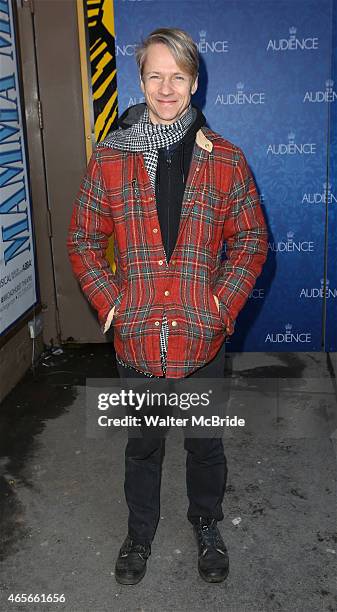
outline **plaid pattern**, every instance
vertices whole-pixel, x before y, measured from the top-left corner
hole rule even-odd
[[[164,315],[160,334],[160,354],[163,374],[165,377],[166,371],[167,354],[168,336],[168,324],[166,315]],[[119,363],[125,367],[127,367],[137,371],[149,377],[156,377],[152,374],[147,372],[143,372],[134,367],[127,364],[116,354],[116,359]],[[158,376],[157,378],[162,378]]]
[[[98,143],[97,148],[101,146],[121,150],[133,152],[139,152],[143,153],[146,168],[149,175],[152,186],[155,192],[155,184],[158,159],[158,148],[168,147],[182,139],[195,119],[196,111],[190,105],[184,115],[177,121],[172,124],[167,125],[161,124],[152,124],[150,120],[148,108],[146,107],[143,114],[137,122],[127,129],[120,129],[112,133],[109,137],[105,139],[102,145]],[[168,341],[168,325],[166,315],[163,319],[160,332],[160,355],[163,373],[165,376],[166,368],[167,349]],[[117,356],[119,363],[127,367],[128,365]],[[147,376],[155,376],[149,373],[146,373]]]
[[[167,264],[160,232],[154,191],[141,154],[115,150],[104,146],[94,151],[75,202],[68,237],[69,256],[74,271],[88,300],[97,311],[102,331],[110,310],[115,306],[113,321],[115,353],[126,363],[140,371],[162,376],[163,372],[160,351],[160,332],[164,314],[167,319],[170,339],[167,348],[166,377],[182,379],[212,359],[228,335],[233,334],[236,317],[249,297],[267,256],[267,231],[255,184],[242,151],[204,126],[197,134],[183,200],[178,237],[172,256]],[[104,255],[110,234],[114,234],[115,275]],[[221,259],[224,240],[226,244],[226,260]],[[214,298],[215,294],[219,301],[219,313]]]

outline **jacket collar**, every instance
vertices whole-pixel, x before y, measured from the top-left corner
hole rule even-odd
[[[213,144],[205,135],[201,129],[200,128],[196,134],[196,143],[199,147],[208,152],[211,152],[213,149]]]

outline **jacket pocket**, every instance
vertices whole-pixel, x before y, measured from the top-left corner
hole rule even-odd
[[[198,286],[196,291],[187,291],[183,297],[182,304],[186,325],[190,336],[211,341],[217,336],[225,331],[225,328],[222,321],[215,302],[211,287],[208,283],[203,283]]]
[[[224,331],[225,328],[223,323],[221,317],[220,311],[219,311],[213,295],[212,289],[209,289],[208,296],[208,302],[210,317],[210,322],[211,326],[218,330]]]
[[[122,314],[124,309],[125,309],[126,304],[127,292],[127,285],[125,285],[122,289],[117,298],[114,304],[115,308],[113,320],[118,317]]]

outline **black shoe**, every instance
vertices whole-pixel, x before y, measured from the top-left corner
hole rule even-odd
[[[223,581],[227,578],[229,571],[229,560],[227,550],[220,533],[217,527],[215,519],[207,519],[200,516],[199,522],[193,526],[198,546],[198,570],[201,577],[208,582],[219,582]]]
[[[119,552],[115,568],[115,577],[117,581],[122,584],[130,585],[138,583],[144,576],[146,572],[146,566],[147,560],[151,553],[151,545],[146,543],[143,544],[135,543],[128,534]]]

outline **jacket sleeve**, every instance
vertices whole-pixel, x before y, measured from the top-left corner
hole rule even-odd
[[[230,209],[229,215],[224,224],[223,238],[226,242],[226,258],[222,263],[220,273],[213,288],[213,293],[218,297],[220,317],[226,326],[228,336],[234,332],[235,321],[238,314],[245,304],[255,284],[257,278],[260,274],[264,263],[267,257],[267,229],[253,177],[243,154],[239,149],[239,160],[234,170],[233,179],[229,196]]]
[[[103,334],[107,330],[111,323],[116,302],[120,294],[120,288],[116,285],[110,264],[105,255],[109,237],[114,233],[113,220],[106,193],[100,166],[97,159],[97,152],[94,151],[82,181],[74,205],[67,240],[67,245],[69,257],[74,274],[77,278],[84,293],[89,302],[98,313],[98,317]]]

